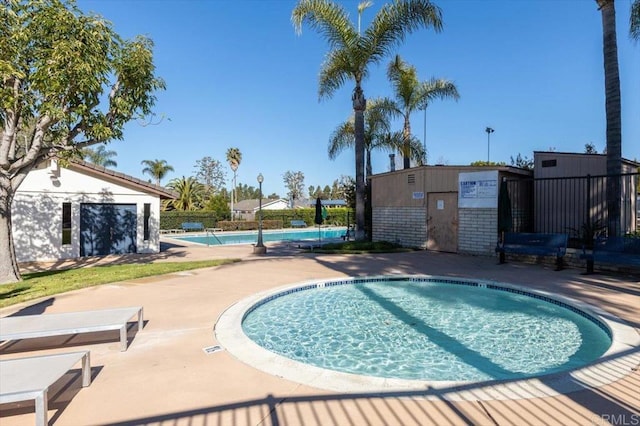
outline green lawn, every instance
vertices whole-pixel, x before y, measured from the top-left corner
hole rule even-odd
[[[54,271],[50,271],[24,274],[22,282],[0,285],[0,308],[22,302],[69,291],[108,283],[124,281],[151,276],[159,275],[182,271],[216,266],[240,261],[237,259],[226,259],[222,260],[211,260],[184,262],[164,262],[144,264],[111,265]]]
[[[388,253],[413,251],[413,249],[409,248],[405,248],[397,244],[384,241],[373,242],[363,241],[347,241],[345,242],[325,244],[318,248],[313,249],[313,252],[318,253],[350,254],[355,253],[359,254],[368,253]]]

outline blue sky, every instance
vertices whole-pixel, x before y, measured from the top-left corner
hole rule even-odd
[[[142,34],[154,39],[157,74],[166,81],[167,91],[159,92],[156,112],[169,118],[158,125],[144,126],[134,122],[127,125],[124,140],[112,142],[108,148],[117,151],[117,170],[143,179],[141,160],[162,158],[176,169],[164,181],[193,174],[196,160],[209,156],[223,163],[229,184],[232,175],[224,159],[227,148],[238,147],[243,155],[237,182],[257,187],[256,175],[264,174],[263,193],[287,196],[282,176],[287,171],[302,171],[307,186],[329,185],[342,175],[354,175],[354,151],[345,151],[333,162],[326,155],[330,133],[351,115],[351,83],[335,93],[331,99],[319,101],[317,78],[328,45],[316,32],[306,26],[298,37],[289,19],[296,0],[79,0],[78,5],[85,12],[95,12],[113,23],[115,30],[126,39]],[[583,152],[586,143],[593,143],[599,153],[605,148],[605,125],[601,14],[593,0],[435,0],[443,13],[444,31],[422,30],[409,35],[397,51],[405,61],[417,67],[419,79],[446,78],[455,82],[461,96],[460,101],[436,101],[428,108],[426,118],[426,142],[429,164],[467,165],[474,160],[487,160],[487,125],[495,129],[490,142],[490,160],[507,162],[519,153],[532,159],[533,151]],[[622,93],[623,157],[640,160],[640,43],[634,43],[628,38],[629,0],[617,0],[616,4],[620,74]],[[363,85],[366,98],[391,96],[391,88],[385,77],[389,59],[374,67]],[[389,171],[388,152],[373,155],[373,173]],[[417,112],[411,119],[413,133],[422,141],[424,137],[424,112]],[[385,2],[377,1],[363,15],[363,28]],[[341,1],[356,22],[358,1]]]

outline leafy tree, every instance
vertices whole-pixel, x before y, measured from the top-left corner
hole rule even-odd
[[[440,9],[427,0],[398,0],[381,8],[364,32],[360,32],[360,18],[363,12],[371,3],[367,2],[360,5],[358,9],[358,28],[354,27],[347,12],[342,6],[327,0],[300,0],[292,12],[292,23],[299,34],[304,23],[319,31],[326,39],[330,48],[321,67],[319,81],[319,98],[329,98],[340,88],[349,81],[353,81],[355,85],[352,96],[352,104],[355,116],[354,124],[355,128],[356,240],[365,240],[365,202],[364,157],[364,112],[366,108],[366,100],[362,87],[362,82],[369,74],[369,67],[378,64],[402,42],[406,35],[415,31],[422,27],[432,27],[439,32],[442,26]]]
[[[401,117],[404,123],[403,128],[403,142],[400,152],[403,157],[403,165],[405,169],[410,168],[410,160],[415,156],[410,147],[412,135],[410,121],[410,117],[413,112],[426,109],[433,100],[450,98],[456,100],[460,98],[455,84],[449,80],[432,78],[428,81],[421,82],[418,80],[416,68],[404,62],[400,56],[396,55],[395,59],[389,64],[387,74],[393,88],[395,100],[386,99],[383,104],[396,117]],[[419,164],[423,164],[427,161],[419,161]]]
[[[335,196],[331,197],[334,199],[344,199],[350,208],[355,208],[355,180],[351,176],[347,176],[343,175],[340,179],[336,181],[338,187]]]
[[[165,208],[171,208],[184,211],[191,211],[201,209],[203,205],[205,192],[204,185],[199,182],[193,177],[174,178],[168,183],[167,187],[178,193],[178,198],[165,201]]]
[[[300,171],[295,172],[291,171],[287,171],[283,176],[285,186],[288,190],[288,196],[292,205],[294,204],[295,200],[303,197],[304,191],[304,174]]]
[[[481,167],[488,166],[486,167],[493,166],[506,166],[506,162],[497,162],[489,161],[479,160],[470,163],[470,166]]]
[[[637,41],[640,41],[640,0],[634,0],[631,5],[630,22],[630,34],[631,38]]]
[[[246,185],[248,184],[239,184],[235,189],[235,191],[239,201],[246,200],[258,199],[260,197],[260,193],[259,188]]]
[[[211,197],[222,189],[225,185],[225,174],[219,161],[212,158],[212,157],[207,156],[197,161],[195,167],[196,171],[195,178],[204,185],[206,198]]]
[[[64,157],[89,146],[123,138],[123,128],[128,121],[150,114],[155,101],[154,91],[164,88],[164,82],[155,76],[151,40],[141,37],[124,41],[114,32],[110,24],[99,16],[83,14],[72,0],[9,0],[0,3],[0,124],[2,131],[0,138],[0,283],[14,282],[20,280],[11,230],[11,203],[17,190],[29,172],[34,166],[55,156]],[[33,131],[25,131],[32,126]]]
[[[598,6],[602,16],[604,69],[605,85],[606,140],[607,175],[621,175],[622,169],[621,101],[617,45],[614,0],[595,0]],[[607,179],[607,212],[608,222],[607,227],[609,236],[620,236],[621,228],[620,214],[621,184],[620,179]]]
[[[585,143],[585,148],[584,152],[587,154],[597,154],[597,150],[594,144],[592,143],[587,143],[586,145]]]
[[[140,163],[145,166],[142,171],[143,174],[147,174],[154,178],[156,185],[160,186],[161,181],[170,171],[174,171],[174,168],[165,161],[167,160],[161,160],[157,159],[155,160],[144,160]]]
[[[511,165],[521,168],[529,170],[532,170],[534,167],[534,160],[527,157],[525,155],[523,158],[519,152],[515,159],[515,161],[513,157],[511,157]]]
[[[231,197],[231,203],[232,221],[233,219],[233,206],[234,202],[237,202],[237,195],[235,190],[237,185],[236,176],[237,178],[237,170],[241,162],[242,158],[242,154],[238,148],[229,148],[226,153],[226,158],[229,165],[233,172],[232,192]]]
[[[84,148],[81,153],[86,160],[96,165],[104,167],[117,167],[117,162],[112,158],[117,156],[117,152],[112,150],[107,150],[104,145],[98,145],[95,149],[89,148]]]
[[[218,221],[219,220],[226,220],[230,219],[231,215],[230,209],[227,201],[227,197],[219,193],[218,193],[207,200],[204,206],[204,210],[213,211]]]

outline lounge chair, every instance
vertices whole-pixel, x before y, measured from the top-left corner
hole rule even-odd
[[[81,351],[79,352],[65,353],[14,359],[0,361],[0,403],[8,403],[31,400],[35,400],[36,426],[44,426],[48,424],[48,389],[80,361],[82,366],[82,386],[86,387],[90,385],[91,380],[90,351]]]
[[[115,330],[120,330],[121,351],[126,351],[128,346],[127,333],[128,320],[137,315],[138,319],[138,331],[143,329],[143,307],[127,307],[102,310],[22,316],[0,318],[0,341],[6,341],[22,339],[65,335]]]

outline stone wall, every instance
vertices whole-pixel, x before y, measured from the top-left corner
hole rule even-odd
[[[493,208],[460,208],[458,211],[459,215],[458,236],[458,252],[462,254],[487,255],[494,255],[497,241],[497,209]]]
[[[385,241],[394,242],[406,247],[412,247],[426,249],[426,211],[424,207],[381,207],[373,209],[372,215],[372,241]]]

